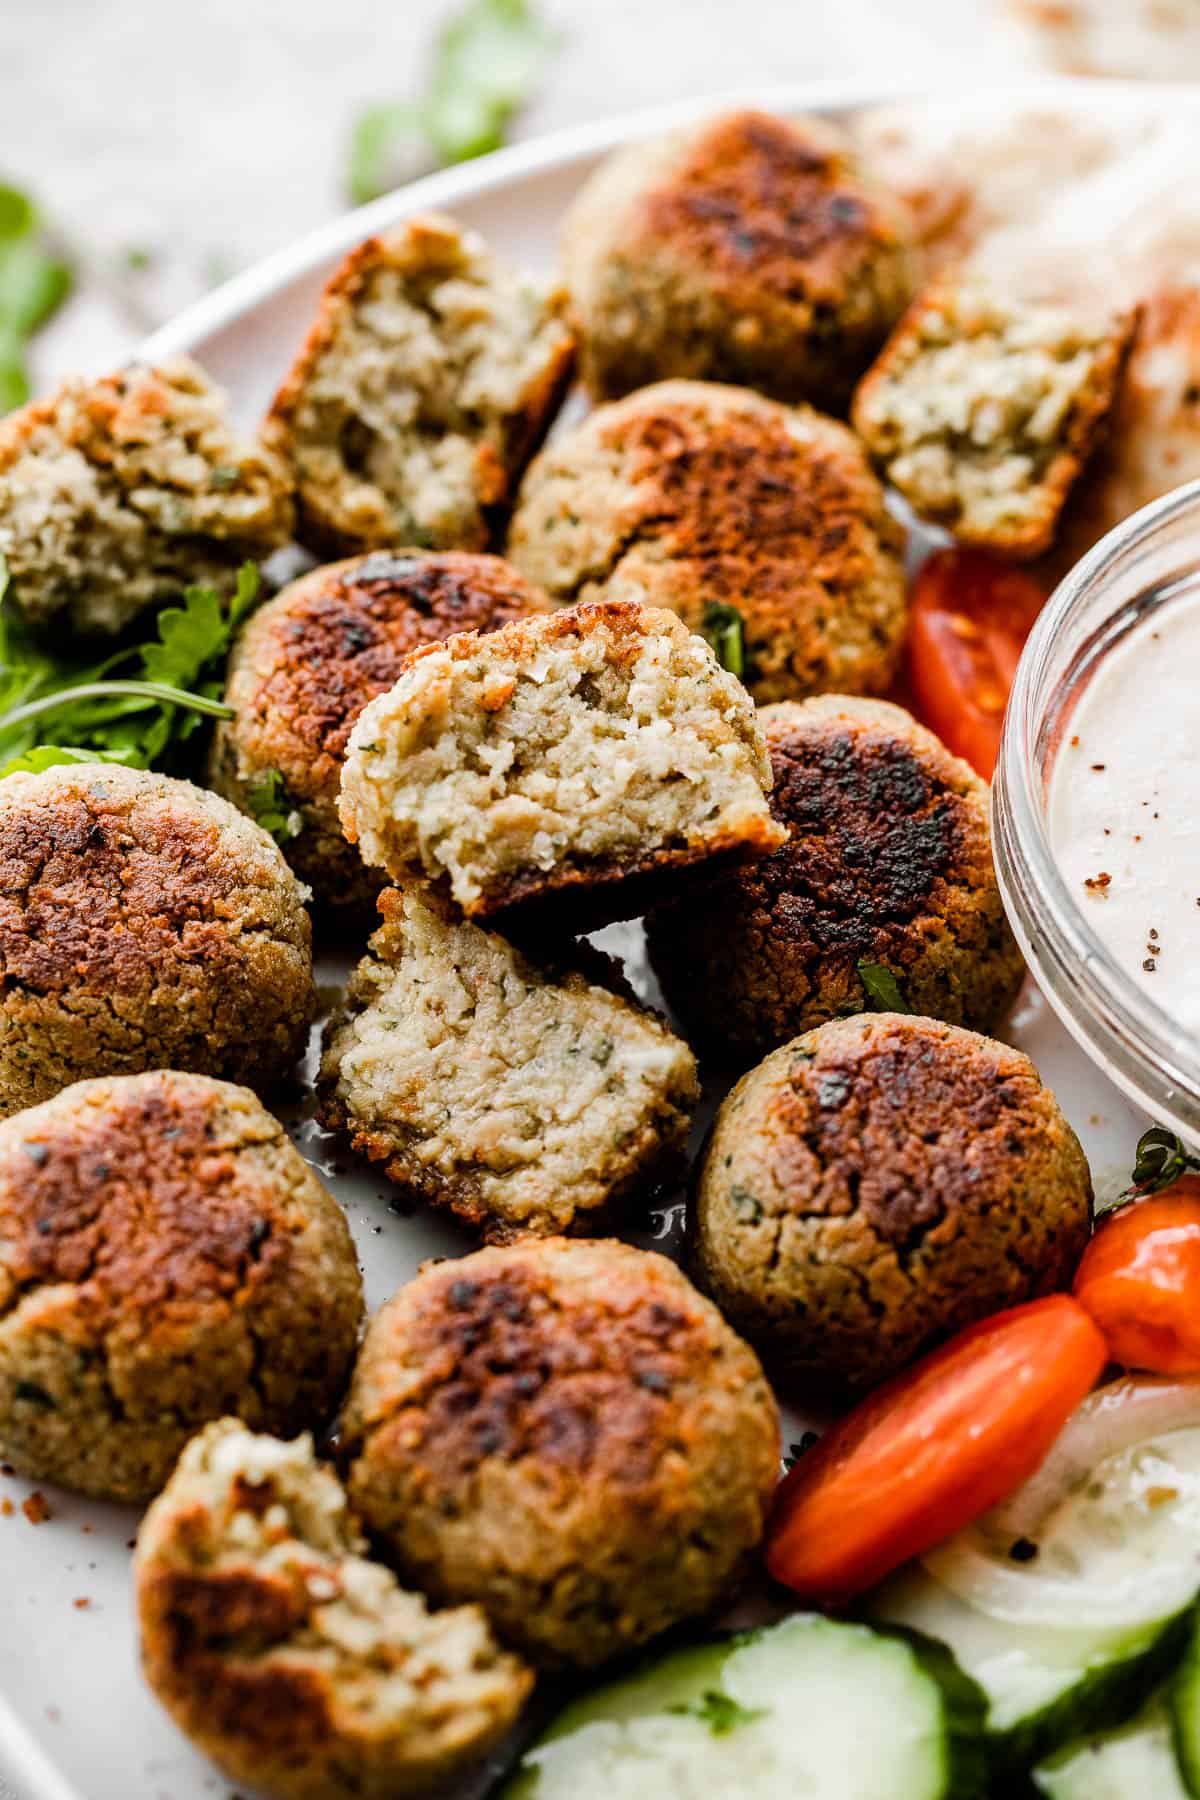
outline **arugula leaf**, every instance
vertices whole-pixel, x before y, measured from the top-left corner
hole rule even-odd
[[[69,265],[47,247],[38,213],[29,197],[12,185],[0,183],[0,413],[25,403],[30,393],[26,357],[29,340],[60,306],[71,289],[72,277]]]
[[[723,1736],[735,1729],[767,1715],[767,1708],[746,1708],[721,1690],[709,1688],[699,1699],[668,1706],[667,1711],[673,1714],[694,1717],[706,1723],[714,1736]]]
[[[856,966],[856,971],[864,989],[865,995],[874,1010],[907,1013],[911,1011],[904,998],[896,977],[892,971],[884,965],[859,960]]]
[[[265,770],[248,785],[244,797],[251,814],[258,824],[280,844],[286,843],[299,834],[302,824],[299,813],[288,806],[283,777],[280,771],[274,768]]]
[[[528,101],[560,40],[528,0],[469,0],[437,35],[424,99],[372,105],[361,113],[353,128],[347,176],[348,191],[355,204],[362,204],[416,173],[420,164],[460,162],[499,148],[514,114]]]
[[[713,650],[721,666],[740,679],[745,677],[747,670],[743,614],[734,606],[719,602],[709,602],[706,606],[701,625],[701,634]]]

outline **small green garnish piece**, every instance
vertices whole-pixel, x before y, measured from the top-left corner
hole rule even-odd
[[[0,183],[0,414],[26,403],[30,392],[26,355],[31,339],[63,303],[71,289],[72,275],[69,265],[48,246],[41,220],[29,196],[11,185]]]
[[[708,1689],[699,1699],[670,1706],[666,1709],[672,1714],[697,1718],[708,1725],[714,1736],[723,1736],[766,1715],[766,1709],[745,1707],[719,1689]]]
[[[805,1431],[799,1440],[791,1443],[788,1448],[788,1452],[781,1458],[784,1470],[789,1472],[804,1455],[819,1442],[819,1434],[812,1431]]]
[[[470,0],[443,26],[435,41],[425,96],[421,99],[372,105],[361,113],[353,128],[347,177],[348,191],[355,204],[365,203],[431,164],[464,161],[499,148],[514,115],[530,98],[560,40],[529,0]]]
[[[906,1013],[911,1011],[903,996],[896,977],[892,971],[884,965],[860,960],[856,965],[856,971],[872,1010]]]
[[[1170,1186],[1187,1171],[1200,1169],[1200,1160],[1189,1153],[1178,1136],[1162,1127],[1155,1127],[1145,1132],[1138,1141],[1130,1188],[1124,1197],[1157,1193]]]
[[[281,845],[286,843],[298,835],[302,828],[302,821],[298,812],[287,805],[283,777],[280,771],[272,768],[262,772],[246,788],[245,797],[249,810],[255,821]]]
[[[706,605],[701,627],[701,634],[709,644],[722,667],[740,679],[744,679],[747,666],[744,619],[737,607],[719,602],[710,602]]]
[[[14,1385],[14,1399],[39,1406],[47,1410],[57,1410],[57,1403],[51,1394],[38,1384],[26,1379],[18,1379]]]

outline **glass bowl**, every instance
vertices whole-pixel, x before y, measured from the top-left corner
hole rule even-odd
[[[1185,1138],[1192,1147],[1200,1147],[1200,1042],[1139,987],[1098,939],[1056,865],[1046,824],[1049,778],[1073,705],[1102,660],[1133,626],[1200,590],[1200,487],[1197,480],[1136,513],[1095,546],[1055,590],[1035,625],[1016,671],[992,791],[993,838],[998,880],[1013,928],[1042,991],[1081,1047],[1134,1102]]]

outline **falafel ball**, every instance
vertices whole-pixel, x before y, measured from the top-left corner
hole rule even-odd
[[[789,408],[743,389],[686,381],[661,383],[594,412],[575,431],[561,435],[534,461],[523,483],[508,542],[510,560],[561,605],[601,599],[634,599],[673,610],[717,647],[724,665],[742,678],[757,702],[803,697],[819,691],[882,693],[895,674],[907,624],[903,529],[890,514],[861,444],[847,428],[806,408]]]
[[[0,1113],[34,1104],[79,1078],[172,1066],[270,1087],[285,1075],[303,1050],[315,1008],[309,923],[303,892],[270,836],[224,800],[183,780],[114,765],[57,765],[42,772],[13,774],[0,783]]]
[[[504,1638],[541,1665],[590,1667],[635,1647],[678,1621],[705,1613],[724,1597],[760,1538],[778,1473],[779,1423],[775,1402],[754,1354],[668,1259],[618,1242],[547,1239],[429,1266],[387,1303],[367,1331],[343,1421],[351,1500],[408,1578],[438,1602],[478,1601]]]
[[[862,967],[885,970],[912,1011],[977,1030],[991,1030],[1014,1000],[1024,978],[1025,964],[1006,920],[992,863],[987,784],[903,709],[890,703],[830,695],[760,710],[774,772],[771,811],[790,837],[770,858],[696,884],[685,897],[654,909],[647,922],[648,951],[666,997],[695,1044],[716,1061],[742,1065],[834,1017],[871,1009]]]
[[[783,400],[808,400],[830,411],[843,411],[854,386],[913,294],[917,268],[911,219],[903,203],[860,171],[849,140],[829,122],[745,111],[720,116],[615,153],[587,183],[569,213],[564,238],[565,271],[580,334],[584,377],[595,395],[608,399],[667,376],[698,377],[747,384]]]
[[[1075,1135],[1027,1057],[1006,1045],[957,1027],[910,1015],[879,1013],[830,1022],[773,1052],[737,1084],[720,1109],[700,1167],[690,1221],[694,1266],[702,1286],[775,1369],[818,1393],[834,1395],[871,1386],[952,1334],[995,1311],[1055,1291],[1069,1282],[1090,1230],[1092,1189],[1087,1164]]]
[[[234,1411],[252,1425],[288,1433],[329,1419],[350,1371],[363,1309],[361,1280],[345,1215],[251,1092],[203,1076],[160,1071],[84,1082],[0,1124],[0,1450],[25,1473],[101,1498],[142,1501],[160,1489],[189,1434],[212,1418]]]
[[[426,215],[357,245],[334,273],[323,292],[315,322],[264,426],[264,439],[289,462],[296,480],[300,539],[316,551],[333,554],[417,544],[433,548],[486,549],[497,510],[509,504],[522,470],[552,419],[574,365],[574,336],[562,317],[563,299],[496,261],[480,236],[442,215]]]
[[[344,829],[369,864],[383,866],[400,884],[428,881],[462,916],[528,930],[533,920],[576,932],[638,915],[652,896],[672,889],[696,863],[730,862],[768,853],[784,838],[766,803],[771,770],[754,708],[740,682],[720,667],[710,648],[667,611],[612,601],[517,620],[487,635],[463,634],[412,652],[395,686],[364,709],[351,733],[342,775],[339,812]]]
[[[477,1606],[430,1613],[421,1597],[403,1590],[389,1571],[368,1558],[337,1478],[315,1460],[310,1437],[284,1443],[225,1418],[194,1437],[139,1530],[134,1566],[143,1674],[177,1725],[236,1783],[288,1800],[392,1800],[411,1795],[444,1794],[510,1731],[532,1687],[532,1672],[497,1644]]]
[[[252,815],[254,798],[270,783],[280,806],[297,814],[298,832],[283,847],[289,863],[326,906],[359,910],[372,907],[384,878],[367,868],[343,834],[336,810],[341,767],[349,732],[365,704],[394,685],[408,650],[462,631],[488,632],[511,620],[549,609],[547,599],[498,557],[460,552],[430,553],[419,551],[375,553],[314,570],[295,581],[254,614],[233,651],[225,699],[236,715],[215,732],[210,768],[213,787]]]
[[[381,1164],[409,1200],[444,1206],[495,1243],[523,1234],[586,1233],[618,1205],[682,1169],[689,1126],[699,1089],[694,1056],[662,1021],[614,988],[605,959],[573,945],[569,961],[530,960],[499,936],[468,923],[448,922],[415,891],[387,890],[379,901],[384,920],[349,983],[344,1011],[329,1027],[321,1069],[322,1121],[348,1132],[355,1148]]]
[[[69,380],[54,395],[11,414],[0,425],[0,549],[10,575],[5,600],[33,625],[43,626],[60,614],[81,634],[115,634],[145,609],[199,582],[231,590],[241,561],[266,556],[289,540],[293,523],[290,476],[285,463],[259,440],[234,433],[224,414],[224,397],[197,365],[180,356],[158,368],[136,365],[94,382]]]

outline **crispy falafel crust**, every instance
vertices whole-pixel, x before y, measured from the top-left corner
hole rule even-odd
[[[368,868],[345,838],[336,812],[340,772],[351,728],[366,704],[394,684],[411,649],[465,631],[485,632],[549,607],[546,598],[501,558],[480,554],[402,550],[377,552],[312,571],[291,584],[254,614],[234,649],[225,697],[236,716],[216,728],[210,764],[212,786],[247,812],[253,785],[272,769],[281,775],[283,804],[299,813],[301,831],[283,847],[289,863],[327,906],[366,912],[374,905],[384,878]]]
[[[1021,560],[1043,555],[1054,540],[1063,508],[1107,427],[1138,326],[1138,309],[1099,319],[1072,307],[1036,305],[1006,296],[977,276],[960,272],[944,275],[915,301],[855,393],[853,423],[880,470],[921,516],[950,530],[957,540]]]
[[[369,1328],[344,1416],[351,1499],[406,1573],[437,1600],[476,1599],[506,1639],[542,1665],[591,1667],[636,1646],[680,1620],[704,1614],[726,1594],[761,1536],[778,1469],[780,1423],[756,1357],[668,1259],[618,1243],[552,1239],[536,1244],[484,1250],[452,1263],[429,1266],[387,1304]]]
[[[433,1613],[379,1564],[369,1561],[340,1485],[316,1460],[308,1437],[291,1444],[252,1435],[233,1420],[223,1420],[193,1439],[140,1529],[134,1563],[143,1673],[153,1691],[183,1731],[235,1781],[289,1800],[394,1800],[400,1796],[446,1793],[457,1777],[480,1762],[511,1729],[532,1687],[532,1673],[497,1645],[477,1607]]]
[[[314,1008],[310,926],[301,889],[269,836],[224,800],[185,781],[116,766],[68,765],[6,778],[0,786],[0,1110],[9,1112],[44,1099],[78,1078],[172,1066],[268,1086],[283,1078],[303,1049]]]
[[[321,1120],[347,1133],[355,1149],[380,1164],[408,1199],[447,1208],[493,1243],[525,1235],[596,1232],[628,1203],[684,1170],[687,1133],[699,1090],[694,1058],[687,1046],[623,989],[614,965],[585,945],[534,963],[490,931],[445,920],[415,892],[387,891],[379,899],[384,922],[350,981],[345,1007],[328,1028],[319,1082]]]
[[[465,634],[412,651],[396,685],[364,710],[351,735],[342,777],[339,813],[348,838],[400,883],[426,880],[465,917],[520,933],[545,923],[576,932],[637,915],[654,896],[673,891],[682,870],[704,859],[740,860],[768,853],[783,839],[764,798],[771,772],[753,706],[742,687],[673,613],[610,600],[516,621],[489,635]]]
[[[386,236],[369,238],[352,250],[327,283],[308,339],[280,388],[264,428],[264,437],[294,468],[301,540],[320,553],[337,554],[416,543],[435,548],[486,549],[496,513],[510,500],[521,472],[552,420],[574,367],[574,336],[562,318],[563,295],[541,293],[496,262],[481,239],[445,216],[431,214],[408,221]]]
[[[584,378],[595,395],[609,399],[667,376],[702,377],[744,383],[786,400],[810,399],[835,411],[845,407],[851,388],[911,297],[915,275],[911,225],[903,205],[859,172],[849,142],[829,123],[740,111],[617,153],[586,184],[566,220],[564,264],[581,337]]]
[[[669,1004],[684,1023],[690,1040],[717,1063],[742,1064],[835,1017],[862,1011],[870,1004],[857,969],[860,961],[888,967],[912,1011],[980,1031],[991,1029],[1012,1004],[1024,978],[1025,964],[1006,920],[993,868],[986,784],[898,705],[832,695],[764,708],[760,713],[773,765],[772,812],[791,835],[775,854],[734,873],[697,883],[686,895],[653,911],[647,921],[648,952]]]
[[[695,632],[704,630],[712,605],[734,606],[743,620],[746,685],[759,703],[825,691],[884,692],[894,677],[907,625],[902,528],[885,508],[884,494],[856,437],[844,427],[805,408],[789,408],[742,389],[692,381],[663,382],[599,410],[540,454],[526,476],[511,527],[507,554],[558,604],[632,598],[676,611]]]
[[[327,1421],[338,1401],[354,1355],[364,1304],[355,1253],[343,1213],[249,1090],[195,1075],[158,1072],[82,1083],[0,1124],[0,1447],[27,1474],[104,1498],[137,1502],[158,1491],[191,1431],[224,1412],[237,1412],[255,1425],[288,1432]]]
[[[1069,1282],[1090,1230],[1092,1189],[1086,1160],[1073,1132],[1027,1056],[988,1038],[922,1017],[882,1013],[831,1022],[779,1049],[742,1078],[722,1105],[699,1169],[689,1223],[696,1279],[779,1372],[817,1394],[837,1396],[873,1385],[944,1338],[997,1310],[1057,1290]]]
[[[7,602],[32,623],[43,626],[61,611],[80,633],[115,633],[147,607],[199,581],[230,589],[241,560],[265,556],[289,540],[293,523],[290,476],[284,463],[260,441],[235,435],[225,420],[223,397],[197,365],[180,356],[156,369],[137,365],[92,383],[68,381],[53,396],[15,411],[0,423],[0,547],[10,574]]]

